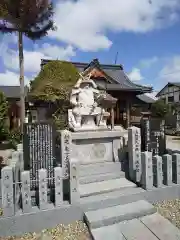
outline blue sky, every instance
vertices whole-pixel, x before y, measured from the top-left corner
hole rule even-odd
[[[118,51],[117,64],[122,64],[126,72],[132,80],[139,84],[152,85],[155,90],[159,90],[169,81],[180,81],[180,0],[152,0],[152,4],[148,4],[148,0],[113,0],[109,1],[105,0],[90,0],[64,1],[56,0],[54,21],[58,29],[56,32],[50,32],[48,36],[34,43],[24,37],[25,74],[26,78],[26,83],[37,75],[40,69],[40,59],[44,58],[76,61],[83,62],[89,62],[94,58],[98,58],[101,63],[113,64]],[[13,35],[0,35],[0,85],[18,85],[18,64],[17,36]]]

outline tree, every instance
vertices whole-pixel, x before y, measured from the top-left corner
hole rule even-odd
[[[21,106],[21,131],[23,131],[23,125],[25,117],[25,107],[24,84],[24,67],[23,44],[23,35],[33,40],[39,39],[46,35],[49,30],[55,30],[54,25],[52,19],[53,11],[53,7],[49,0],[1,0],[0,5],[1,12],[0,13],[0,31],[3,33],[11,33],[18,32],[19,63],[20,73],[20,84]]]
[[[151,112],[153,117],[155,117],[164,118],[167,114],[171,112],[171,106],[170,106],[167,104],[162,100],[158,100],[152,104],[151,107]]]
[[[4,140],[8,133],[7,124],[6,124],[8,109],[8,103],[7,103],[5,95],[0,91],[0,141]]]
[[[78,71],[72,63],[64,61],[54,60],[56,61],[51,61],[44,66],[41,70],[37,77],[30,83],[30,92],[29,94],[30,98],[37,100],[42,100],[49,104],[50,110],[49,108],[49,113],[53,115],[56,122],[59,128],[64,129],[67,125],[67,111],[70,106],[69,98],[70,92],[72,88],[79,79],[79,75]]]

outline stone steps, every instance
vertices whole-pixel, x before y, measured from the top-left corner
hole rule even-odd
[[[87,197],[80,198],[80,204],[84,211],[91,211],[104,208],[115,206],[120,204],[125,204],[129,203],[143,199],[143,195],[145,192],[146,191],[141,188],[135,187],[131,187],[123,189],[100,194]]]
[[[129,188],[135,188],[137,187],[136,184],[133,183],[124,178],[121,178],[117,179],[113,179],[106,181],[97,182],[86,184],[81,185],[79,186],[80,196],[81,198],[85,197],[92,196],[105,193],[111,192],[122,189]]]
[[[180,230],[171,223],[166,219],[159,214],[155,213],[138,219],[137,218],[108,226],[92,229],[91,232],[92,235],[94,240],[107,240],[111,239],[116,240],[171,240],[176,240],[180,239]]]
[[[84,165],[80,164],[79,175],[81,177],[85,177],[90,176],[96,174],[101,174],[112,173],[116,173],[121,172],[121,163],[119,162],[102,162],[100,163],[88,164]]]
[[[121,171],[119,171],[117,172],[104,173],[98,174],[91,174],[93,175],[89,176],[90,175],[81,177],[80,178],[79,180],[80,184],[86,184],[95,182],[99,182],[107,180],[115,179],[119,178],[123,178],[125,177],[125,173]]]
[[[155,214],[147,216],[142,217],[140,220],[144,225],[148,228],[156,235],[158,239],[165,240],[176,240],[180,239],[180,230],[174,226],[171,222],[166,219],[159,214],[157,213],[155,213]]]
[[[107,226],[95,229],[92,229],[91,233],[93,237],[94,240],[111,240],[109,239],[116,240],[126,240],[120,231],[118,227],[118,224],[114,224],[114,225]]]
[[[130,203],[123,205],[119,205],[102,209],[97,209],[99,210],[85,212],[85,218],[89,228],[92,229],[99,228],[105,226],[112,225],[126,220],[130,220],[152,214],[156,212],[156,210],[151,204],[146,201],[142,200],[136,202]]]
[[[91,231],[94,240],[107,240],[112,239],[112,235],[114,240],[158,240],[158,238],[138,219],[132,219],[134,220],[127,221],[120,223],[108,226],[95,229],[92,229],[92,233]]]

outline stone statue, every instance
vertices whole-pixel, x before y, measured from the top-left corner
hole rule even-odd
[[[105,115],[105,116],[109,115],[102,107],[98,106],[98,102],[97,100],[100,95],[100,93],[95,83],[91,78],[90,80],[90,76],[86,77],[83,77],[82,74],[80,78],[72,90],[70,98],[70,101],[73,106],[73,110],[69,110],[68,116],[69,114],[69,127],[75,131],[82,130],[95,130],[100,126],[102,126],[107,127],[103,117],[101,116]]]

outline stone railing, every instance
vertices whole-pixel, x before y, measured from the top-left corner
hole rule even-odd
[[[55,177],[50,180],[54,180],[55,184],[55,201],[51,202],[48,198],[48,186],[47,181],[48,183],[49,178],[47,178],[47,169],[42,169],[38,170],[38,184],[38,194],[35,195],[35,201],[37,204],[36,206],[32,206],[32,202],[31,200],[33,193],[30,188],[30,171],[24,171],[20,172],[20,181],[17,181],[16,176],[14,179],[14,169],[11,165],[3,168],[1,172],[2,174],[2,208],[4,217],[9,217],[21,213],[27,213],[36,212],[38,209],[43,210],[50,209],[54,207],[53,202],[57,208],[63,204],[63,189],[62,168],[58,167],[54,168],[54,173]]]
[[[79,168],[79,162],[75,159],[71,159],[68,163],[68,171],[67,172],[68,176],[63,174],[63,167],[66,169],[67,166],[59,167],[54,167],[54,177],[48,178],[46,169],[38,169],[38,179],[34,180],[38,183],[38,187],[36,191],[33,191],[31,188],[33,180],[31,180],[30,175],[30,171],[24,171],[23,160],[23,156],[22,145],[19,145],[17,151],[13,153],[10,166],[4,167],[1,171],[1,180],[2,184],[1,188],[0,193],[2,197],[2,202],[1,207],[3,211],[3,217],[8,217],[25,213],[29,213],[36,212],[40,210],[52,209],[55,207],[61,207],[65,203],[63,199],[64,194],[63,189],[63,180],[67,178],[70,180],[70,189],[69,200],[71,204],[76,204],[79,200],[79,186],[78,188],[79,180],[78,174]],[[52,191],[54,192],[55,197],[52,201]],[[48,182],[55,183],[50,186]],[[67,154],[69,157],[71,156]]]
[[[141,133],[139,128],[135,127],[131,127],[128,131],[128,145],[129,159],[128,157],[129,165],[129,178],[133,181],[141,185],[144,189],[149,190],[155,188],[153,187],[159,188],[165,185],[168,186],[175,184],[180,184],[180,154],[178,153],[166,154],[162,156],[157,156],[159,155],[152,156],[152,152],[141,152]]]

